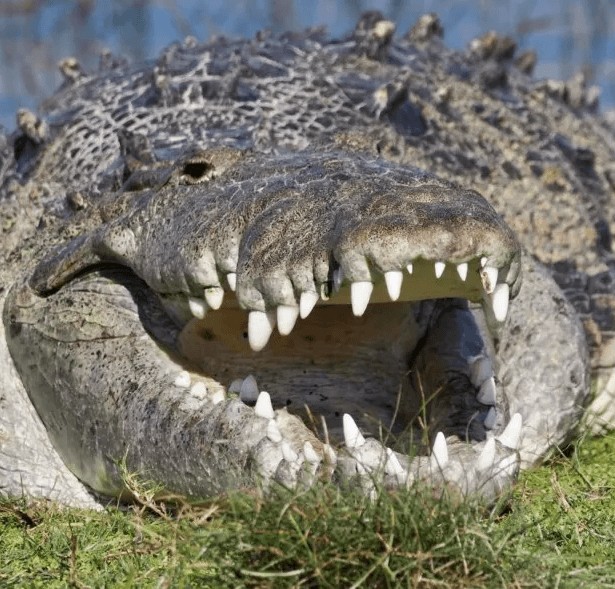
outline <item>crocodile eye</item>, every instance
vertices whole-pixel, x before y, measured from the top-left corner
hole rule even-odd
[[[182,167],[181,172],[183,181],[190,184],[196,183],[213,178],[215,169],[214,165],[206,161],[188,161]]]

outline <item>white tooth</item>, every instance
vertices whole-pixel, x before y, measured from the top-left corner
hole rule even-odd
[[[490,266],[485,266],[482,271],[483,277],[483,285],[487,294],[491,294],[494,290],[496,288],[498,275],[498,269]]]
[[[467,277],[468,271],[468,264],[466,263],[461,263],[457,265],[457,270],[458,274],[461,279],[461,280],[465,282]]]
[[[289,446],[288,442],[284,441],[281,446],[283,457],[287,462],[292,463],[296,462],[298,459],[298,454]]]
[[[491,360],[488,357],[480,356],[473,361],[470,367],[470,378],[473,385],[479,387],[489,378],[493,376],[493,372]]]
[[[385,466],[385,470],[387,474],[395,476],[406,474],[396,455],[390,448],[386,448],[387,460]]]
[[[208,308],[206,303],[204,300],[193,297],[188,297],[188,303],[190,310],[194,317],[201,319],[205,317]]]
[[[496,445],[495,444],[495,438],[492,437],[487,440],[481,452],[477,461],[477,466],[478,470],[485,470],[493,465],[495,458]]]
[[[225,400],[225,395],[224,391],[220,390],[218,390],[211,394],[211,400],[214,405],[216,405]]]
[[[493,429],[496,423],[497,415],[496,409],[492,406],[487,413],[487,414],[484,420],[484,427],[487,429]]]
[[[509,288],[508,284],[503,283],[497,285],[491,297],[492,306],[494,315],[497,321],[504,322],[507,316],[509,303]]]
[[[269,440],[275,443],[278,443],[282,441],[282,435],[275,421],[274,420],[270,420],[267,425],[266,434]]]
[[[521,436],[522,426],[522,418],[519,413],[515,413],[501,435],[497,437],[501,444],[511,449],[515,450],[518,448]]]
[[[229,286],[230,290],[234,292],[236,289],[236,285],[237,277],[236,273],[232,272],[226,275],[227,282]]]
[[[353,314],[358,317],[363,315],[368,305],[373,288],[373,284],[368,281],[361,281],[351,283],[351,305]]]
[[[403,279],[403,273],[400,271],[389,271],[384,273],[385,281],[386,285],[389,296],[392,301],[397,301],[400,295]]]
[[[223,302],[224,292],[223,288],[217,287],[213,287],[204,289],[204,294],[207,304],[211,309],[216,310],[220,308]]]
[[[303,447],[303,452],[306,460],[311,463],[318,464],[321,460],[320,456],[319,456],[310,442],[306,441]]]
[[[189,387],[191,383],[191,378],[188,372],[186,371],[181,371],[176,377],[174,381],[175,386],[182,387]]]
[[[408,263],[406,267],[407,271],[410,275],[413,273],[413,263]]]
[[[442,275],[445,269],[446,264],[443,262],[435,262],[435,272],[436,278],[440,278]]]
[[[205,383],[201,382],[197,382],[191,387],[190,392],[193,396],[197,398],[204,399],[207,397],[207,389]]]
[[[481,403],[487,405],[496,405],[496,386],[495,381],[493,376],[483,382],[477,395],[477,400]]]
[[[343,429],[345,444],[348,448],[358,448],[365,444],[365,440],[352,417],[348,414],[343,414]]]
[[[239,394],[240,400],[244,403],[249,404],[253,404],[256,402],[259,395],[259,391],[257,383],[253,375],[249,375],[243,382],[240,389]]]
[[[262,391],[258,396],[256,403],[254,407],[255,414],[260,417],[266,418],[271,420],[274,419],[275,415],[272,405],[270,396],[268,392]]]
[[[343,282],[344,276],[343,271],[341,267],[339,267],[333,271],[333,287],[335,294],[339,291],[341,286]]]
[[[257,352],[263,349],[267,344],[275,326],[274,312],[250,311],[248,319],[248,339],[250,347],[253,351]]]
[[[445,468],[448,463],[448,450],[446,440],[442,432],[438,432],[435,439],[433,447],[431,456],[432,466],[436,466],[441,469]]]
[[[301,293],[299,306],[300,312],[300,317],[304,319],[309,316],[309,315],[318,301],[320,296],[315,292],[309,291],[305,291]]]
[[[323,449],[325,456],[325,457],[327,464],[332,465],[334,466],[337,462],[337,456],[333,448],[328,444],[323,444]]]
[[[295,324],[300,312],[300,307],[288,305],[279,305],[276,310],[278,332],[284,336],[290,334]]]
[[[484,267],[487,261],[487,258],[483,256],[480,260],[480,266],[483,267]]]

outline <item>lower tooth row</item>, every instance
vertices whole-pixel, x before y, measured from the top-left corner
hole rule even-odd
[[[483,446],[474,465],[478,471],[484,471],[494,466],[496,461],[496,441],[509,450],[517,451],[520,447],[522,428],[522,416],[516,412],[512,417],[508,425],[498,437],[490,437]],[[344,414],[343,419],[344,441],[345,445],[358,460],[356,451],[361,449],[367,443],[353,419],[349,414]],[[430,468],[434,470],[444,471],[448,465],[450,460],[447,443],[443,433],[439,431],[434,440],[429,460]],[[396,476],[401,483],[409,477],[393,450],[384,447],[384,466],[386,474]],[[359,465],[364,468],[357,468],[357,472],[369,473],[369,469],[364,465]],[[516,464],[516,455],[512,455],[512,462]],[[502,467],[503,461],[498,463],[498,468]],[[496,412],[492,407],[490,411]],[[504,457],[504,461],[509,459]]]
[[[243,402],[254,406],[254,412],[257,417],[267,419],[266,437],[274,443],[282,443],[282,453],[287,462],[295,463],[299,460],[299,456],[284,439],[275,420],[275,414],[269,393],[265,391],[258,392],[257,380],[251,374],[246,379],[233,381],[229,387],[229,392],[239,392],[240,398]],[[493,466],[496,458],[496,440],[504,447],[516,451],[520,445],[522,430],[522,416],[516,412],[512,417],[503,432],[495,438],[491,437],[485,443],[476,461],[476,469],[483,471]],[[351,415],[343,414],[344,445],[351,451],[361,449],[367,442]],[[431,468],[443,471],[449,463],[449,455],[447,443],[443,433],[439,432],[435,437],[430,458]],[[180,371],[172,382],[177,386],[188,388],[193,396],[200,398],[207,397],[207,386],[201,381],[192,384],[190,374],[186,371]],[[384,466],[386,474],[397,477],[399,481],[404,482],[408,475],[394,452],[389,448],[384,447],[385,459]],[[322,459],[308,440],[303,445],[303,458],[308,462],[315,465],[320,463]],[[323,444],[324,457],[327,463],[334,466],[337,460],[336,452],[327,444]],[[485,420],[485,426],[490,429],[495,425],[495,408],[491,407]],[[489,361],[485,358],[480,358],[474,364],[475,374],[480,374]],[[210,396],[211,403],[216,404],[226,399],[223,391],[219,390]],[[486,423],[493,413],[493,424]]]

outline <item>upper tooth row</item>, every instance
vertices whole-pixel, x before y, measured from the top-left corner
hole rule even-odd
[[[280,305],[275,310],[265,311],[250,311],[248,321],[248,339],[252,351],[261,351],[266,345],[277,323],[280,335],[290,334],[299,316],[304,319],[310,314],[319,299],[318,292],[305,291],[300,294],[299,305]],[[497,268],[486,265],[486,259],[481,258],[481,277],[485,291],[489,295],[494,314],[497,320],[501,322],[505,320],[508,311],[509,287],[505,283],[497,284],[498,272]],[[191,313],[198,319],[203,319],[210,308],[215,310],[221,307],[224,294],[223,287],[211,287],[204,290],[204,300],[194,297],[189,297],[188,302]],[[357,281],[350,284],[351,307],[354,316],[362,316],[367,308],[374,286],[371,281]],[[400,295],[404,274],[399,270],[392,270],[384,273],[386,287],[391,301],[397,301]],[[468,273],[468,262],[457,264],[456,269],[461,280],[466,281]],[[437,261],[434,265],[436,278],[440,278],[443,274],[446,266],[444,262]],[[236,286],[236,274],[232,273],[226,276],[232,291]],[[408,273],[413,274],[413,264],[411,263],[406,266]]]

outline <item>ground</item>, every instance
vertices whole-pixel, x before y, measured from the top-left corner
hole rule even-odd
[[[558,453],[544,466],[524,473],[514,491],[493,507],[468,502],[462,505],[428,493],[383,495],[374,503],[329,487],[265,502],[248,493],[215,499],[200,506],[182,506],[175,512],[149,500],[144,490],[139,504],[126,510],[111,506],[104,511],[64,510],[51,503],[26,504],[3,500],[0,504],[0,523],[5,531],[0,537],[0,584],[5,586],[86,587],[112,586],[175,587],[191,585],[218,587],[287,587],[291,586],[366,587],[418,586],[425,587],[614,587],[615,571],[611,552],[615,536],[611,520],[615,507],[614,483],[609,460],[615,451],[615,435],[582,440],[565,454]]]

